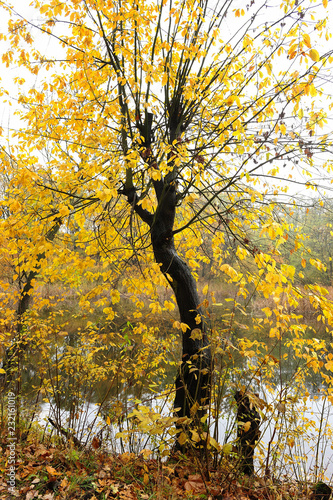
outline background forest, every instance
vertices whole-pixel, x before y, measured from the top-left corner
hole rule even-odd
[[[81,453],[105,453],[123,457],[124,464],[140,457],[143,493],[132,490],[124,498],[157,498],[147,460],[150,454],[161,469],[175,455],[192,461],[201,473],[195,480],[184,479],[181,492],[169,488],[166,499],[198,493],[218,498],[226,484],[248,476],[272,481],[287,474],[304,483],[328,480],[333,472],[331,419],[333,356],[333,267],[331,87],[332,83],[331,18],[330,2],[290,1],[244,2],[113,0],[32,1],[29,16],[0,0],[9,31],[0,35],[3,51],[2,61],[15,75],[13,83],[2,85],[2,99],[13,107],[15,127],[2,128],[1,145],[0,244],[1,434],[5,449],[8,429],[7,394],[16,394],[16,435],[23,446],[66,446],[68,464],[82,463]],[[60,467],[48,472],[48,482],[56,478],[59,498],[65,498],[73,484],[74,472],[58,481]],[[17,461],[18,488],[24,487],[24,478],[39,478]],[[280,498],[307,498],[308,491],[295,490]],[[108,498],[108,485],[92,490],[98,498]],[[273,498],[261,490],[256,498]],[[86,493],[80,481],[78,496]],[[219,471],[213,486],[212,474]]]

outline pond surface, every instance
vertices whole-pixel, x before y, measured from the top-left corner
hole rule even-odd
[[[253,376],[253,368],[249,368],[254,359],[235,355],[230,365],[231,376],[229,376],[227,389],[224,394],[216,426],[211,428],[211,435],[218,437],[218,442],[222,445],[235,439],[235,407],[232,395],[235,391],[234,387],[241,382],[258,394],[262,404],[262,412],[261,437],[257,452],[256,470],[265,469],[267,457],[276,470],[280,471],[280,475],[293,473],[297,479],[304,479],[309,475],[315,475],[319,470],[325,472],[326,478],[330,479],[333,475],[333,439],[331,431],[333,424],[333,414],[330,401],[322,397],[325,389],[320,373],[309,372],[305,380],[305,388],[309,396],[306,402],[296,402],[297,391],[296,374],[302,363],[293,353],[291,349],[264,334],[249,330],[245,331],[243,323],[239,328],[235,327],[232,331],[228,341],[232,343],[245,334],[248,339],[267,343],[271,359],[281,359],[285,358],[284,362],[273,367],[271,382],[273,388],[267,388],[259,376]],[[103,435],[108,437],[111,451],[123,452],[127,445],[115,438],[118,431],[127,431],[127,422],[122,415],[130,413],[138,399],[147,400],[146,405],[155,410],[160,403],[157,396],[147,390],[143,379],[141,386],[130,386],[123,383],[108,392],[109,382],[100,382],[89,390],[86,397],[76,402],[75,410],[78,415],[73,419],[73,411],[68,402],[73,399],[66,391],[62,394],[58,405],[53,401],[39,403],[38,423],[47,425],[50,431],[54,430],[47,417],[60,420],[62,426],[66,428],[66,421],[76,422],[76,435],[84,442],[88,436],[90,439],[103,428]],[[27,401],[30,406],[35,402],[35,395],[29,400],[30,386],[38,383],[34,362],[32,358],[24,373],[24,384],[27,389],[26,394]],[[154,447],[147,442],[147,436],[136,434],[130,445],[138,451],[143,448]],[[171,385],[175,377],[176,370],[175,366],[170,366],[165,379],[156,381],[161,388]],[[58,356],[68,345],[75,346],[75,337],[71,336],[58,351]],[[172,414],[172,404],[169,400],[162,411],[163,415]],[[98,404],[105,396],[106,400],[101,410]],[[111,349],[108,356],[116,355]],[[228,361],[221,364],[226,369]],[[179,351],[179,345],[174,348]]]
[[[326,400],[308,398],[307,403],[307,408],[301,407],[295,408],[294,420],[286,423],[282,417],[275,422],[271,420],[261,424],[261,437],[258,446],[256,464],[256,472],[261,476],[266,465],[267,456],[269,451],[269,463],[274,462],[275,475],[280,479],[291,474],[296,478],[301,480],[312,479],[316,474],[325,473],[319,477],[326,480],[332,480],[333,474],[333,454],[332,447],[333,443],[331,431],[333,427],[333,415],[331,404]],[[130,447],[116,438],[117,432],[127,430],[127,421],[122,422],[121,426],[114,424],[107,426],[105,419],[99,412],[99,405],[92,403],[87,403],[85,409],[85,420],[84,431],[80,436],[83,443],[88,436],[88,442],[103,429],[108,438],[107,446],[111,452],[120,453],[127,451],[139,452],[147,448],[153,450],[156,445],[149,442],[149,437],[143,433],[135,432],[131,439]],[[220,415],[218,422],[219,443],[224,444],[226,436],[231,443],[236,436],[229,416]],[[48,417],[54,418],[54,405],[44,402],[40,407],[38,420],[41,425],[47,425]],[[150,399],[149,405],[155,411],[160,404],[159,400]],[[161,415],[168,415],[172,413],[172,407],[166,405]],[[60,419],[65,422],[69,412],[63,411]],[[288,427],[290,439],[286,439],[285,432]],[[53,427],[48,423],[48,431],[54,431]],[[273,396],[270,403],[274,404]],[[273,470],[271,464],[269,469]],[[210,433],[213,434],[213,427]],[[90,434],[92,424],[93,428]]]

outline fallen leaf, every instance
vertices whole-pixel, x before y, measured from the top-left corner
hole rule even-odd
[[[100,477],[98,478],[103,479],[107,477],[108,475],[108,474],[105,470],[101,470],[97,473],[97,477]]]
[[[100,448],[101,444],[101,442],[95,435],[94,437],[91,444],[92,448],[96,450],[96,449]]]
[[[46,466],[46,471],[50,474],[48,475],[54,476],[61,475],[61,472],[59,472],[54,468],[51,466]]]
[[[48,456],[50,455],[50,451],[45,448],[42,444],[41,444],[36,447],[36,450],[33,451],[34,456],[44,456],[42,457]]]
[[[119,457],[122,463],[123,462],[125,464],[136,459],[136,455],[134,453],[130,453],[126,452],[122,454]]]
[[[130,490],[129,489],[127,490],[123,490],[119,492],[119,500],[137,500],[137,496]]]
[[[190,475],[184,485],[184,489],[189,492],[192,491],[196,494],[202,494],[206,492],[206,488],[204,483],[200,474],[196,474],[194,475]]]
[[[146,461],[152,454],[152,451],[148,449],[143,449],[140,453],[139,455],[141,456],[141,454]]]
[[[26,500],[30,500],[36,497],[37,495],[38,497],[38,492],[35,490],[31,490],[29,491],[28,491],[26,496],[25,499]]]
[[[111,488],[112,495],[114,495],[118,493],[119,492],[119,488],[118,485],[111,485],[110,490]]]
[[[62,488],[66,488],[67,487],[69,483],[67,478],[63,478],[60,484],[61,489]]]
[[[162,463],[162,468],[163,474],[168,475],[166,476],[173,474],[174,472],[174,468],[169,466],[163,465]]]

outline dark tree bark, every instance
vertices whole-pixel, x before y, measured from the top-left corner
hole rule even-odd
[[[169,184],[165,183],[159,197],[159,204],[151,228],[151,239],[156,262],[161,264],[161,269],[168,280],[175,294],[180,316],[180,321],[189,326],[183,334],[182,343],[182,362],[176,382],[176,393],[174,406],[178,417],[185,416],[195,418],[195,415],[200,416],[204,411],[203,406],[207,405],[210,393],[211,353],[207,332],[207,325],[199,306],[200,302],[195,281],[188,266],[179,256],[175,248],[173,233],[177,198],[175,184],[172,180]],[[191,334],[194,329],[199,329],[202,333],[202,338],[192,338]]]
[[[29,308],[31,301],[31,293],[33,290],[34,286],[33,282],[38,275],[40,271],[41,266],[41,262],[45,259],[45,253],[43,252],[37,255],[37,265],[35,269],[30,271],[27,275],[25,283],[21,291],[17,307],[17,320],[18,318],[17,329],[18,333],[20,333],[22,326],[22,320],[23,316]],[[47,241],[52,242],[57,234],[62,224],[62,220],[60,218],[56,220],[54,226],[46,233],[45,238]]]
[[[189,267],[179,256],[175,247],[173,233],[177,201],[176,185],[174,181],[165,179],[154,183],[156,195],[158,200],[158,205],[154,215],[137,204],[137,198],[135,188],[119,190],[121,194],[125,194],[134,211],[150,226],[151,241],[156,262],[161,265],[161,270],[170,284],[175,294],[181,322],[189,326],[182,336],[182,361],[176,381],[176,394],[174,404],[175,412],[178,417],[187,417],[198,421],[205,412],[205,406],[209,403],[211,374],[211,350],[207,332],[207,324],[201,309],[196,283]],[[190,336],[195,329],[201,331],[201,335]]]
[[[189,267],[180,257],[175,248],[173,231],[176,213],[177,200],[176,184],[177,168],[173,163],[173,157],[177,156],[176,146],[172,148],[169,158],[169,164],[174,169],[162,179],[153,182],[158,203],[154,214],[143,208],[138,203],[137,192],[129,171],[125,184],[118,192],[125,195],[129,204],[141,219],[149,225],[150,229],[151,241],[156,262],[161,265],[161,270],[168,281],[174,292],[179,311],[181,322],[187,325],[187,329],[182,338],[182,361],[176,381],[176,394],[174,404],[175,412],[178,417],[189,417],[199,423],[199,419],[205,412],[205,407],[209,403],[211,374],[211,350],[207,332],[207,324],[202,313],[196,283]],[[184,110],[181,104],[182,94],[176,96],[167,104],[169,117],[168,126],[170,144],[174,144],[180,138],[182,131],[186,129]],[[152,168],[158,169],[157,161],[152,152],[151,145],[153,140],[152,125],[153,115],[146,112],[143,126],[137,125],[144,140],[142,144],[142,159]],[[201,331],[201,335],[191,335],[194,329]],[[125,144],[124,151],[127,150],[126,139]]]
[[[259,429],[261,421],[260,416],[257,410],[250,400],[248,395],[238,391],[235,393],[235,398],[237,406],[237,415],[236,419],[237,423],[237,444],[240,461],[240,472],[249,475],[254,475],[254,449],[260,436],[260,431]]]

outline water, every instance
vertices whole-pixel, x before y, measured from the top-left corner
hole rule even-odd
[[[269,356],[267,360],[272,362],[272,371],[270,382],[273,388],[265,387],[263,369],[256,368],[256,358],[240,356],[235,348],[231,361],[227,355],[221,364],[221,370],[228,371],[228,362],[230,370],[217,424],[218,440],[221,445],[235,440],[235,407],[232,395],[240,384],[251,387],[252,391],[257,392],[262,403],[261,411],[263,419],[261,426],[261,438],[257,448],[256,470],[265,470],[267,457],[269,457],[269,467],[282,474],[292,474],[299,479],[306,479],[308,475],[314,476],[320,470],[325,472],[325,478],[330,479],[333,474],[332,432],[333,422],[331,403],[321,397],[325,388],[320,373],[309,372],[305,382],[305,389],[309,395],[306,403],[294,402],[298,392],[297,377],[298,371],[304,368],[302,359],[294,356],[291,349],[262,334],[260,341],[265,341],[268,347]],[[71,407],[73,396],[65,388],[57,406],[54,401],[39,403],[38,422],[42,425],[48,425],[48,431],[55,431],[47,420],[48,416],[61,422],[61,426],[67,428],[68,422],[81,442],[90,441],[95,434],[103,436],[112,452],[122,452],[128,449],[137,452],[146,447],[157,448],[161,439],[158,435],[148,444],[146,434],[137,432],[128,443],[115,437],[119,431],[126,433],[130,424],[124,417],[135,407],[137,399],[148,399],[147,405],[154,413],[160,403],[158,397],[147,391],[144,378],[141,384],[133,387],[120,383],[109,392],[109,382],[98,382],[93,386]],[[30,389],[32,384],[37,385],[36,364],[31,358],[24,375],[23,386]],[[158,379],[158,386],[165,386],[174,380],[176,367],[170,365],[166,380]],[[239,337],[244,335],[243,325],[238,329],[234,327],[228,342],[236,344]],[[161,418],[165,418],[172,413],[171,397],[161,413]],[[247,331],[247,339],[256,340],[257,332]],[[29,407],[35,399],[35,394],[29,397],[27,389],[26,398]],[[98,404],[108,394],[105,403],[101,410]],[[275,363],[274,359],[287,359],[283,364]],[[59,356],[66,350],[63,345],[59,352]],[[166,432],[163,438],[172,441]],[[112,412],[111,423],[107,418]],[[109,356],[116,354],[111,350]],[[215,428],[211,427],[212,436]],[[73,345],[73,337],[69,344]],[[118,404],[118,410],[113,409]]]
[[[306,402],[306,406],[302,404],[282,406],[277,393],[270,394],[268,402],[266,394],[266,407],[262,411],[261,437],[257,447],[256,454],[255,469],[258,474],[262,475],[267,465],[277,478],[281,479],[284,475],[293,476],[300,480],[318,478],[330,481],[333,475],[333,462],[332,441],[333,415],[331,405],[326,399],[316,398],[309,398]],[[124,419],[121,424],[113,422],[110,426],[100,411],[99,405],[86,402],[83,412],[84,419],[78,423],[76,435],[83,443],[90,442],[95,435],[103,437],[103,442],[112,453],[120,453],[127,451],[138,453],[143,449],[156,450],[158,446],[163,440],[156,436],[152,443],[147,434],[137,431],[131,435],[130,441],[126,443],[126,439],[115,438],[120,430],[125,434],[133,421]],[[235,429],[234,414],[229,412],[226,416],[222,410],[218,420],[218,440],[221,445],[235,440]],[[161,401],[157,397],[152,399],[150,394],[149,403],[145,405],[152,413],[159,412],[163,418],[172,414],[172,404],[166,404],[160,412]],[[54,405],[44,402],[40,407],[38,422],[45,425],[49,416],[54,419]],[[64,410],[60,413],[62,425],[66,428],[66,421],[70,416],[68,411]],[[164,438],[172,444],[173,440],[165,431]],[[48,431],[54,431],[52,425],[48,424]],[[136,407],[133,397],[131,409]],[[231,401],[227,400],[225,406],[230,406]],[[211,436],[214,432],[214,424],[211,429]]]

